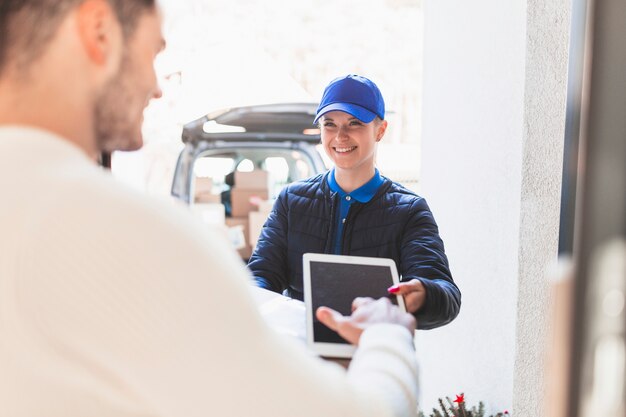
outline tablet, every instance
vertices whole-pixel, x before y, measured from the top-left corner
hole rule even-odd
[[[390,296],[387,290],[390,286],[398,284],[399,280],[397,269],[395,263],[392,259],[382,258],[336,255],[308,253],[303,255],[303,274],[304,296],[306,311],[307,345],[320,356],[340,358],[351,358],[356,348],[340,336],[317,320],[315,312],[319,306],[327,306],[345,315],[350,315],[352,302],[357,297],[371,297],[375,299],[387,297],[403,311],[406,311],[402,296]]]

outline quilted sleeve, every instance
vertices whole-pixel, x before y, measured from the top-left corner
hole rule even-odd
[[[444,325],[452,321],[459,313],[461,302],[461,294],[452,277],[442,239],[440,238],[437,224],[424,198],[418,198],[410,207],[411,212],[402,238],[400,270],[402,281],[409,281],[413,279],[419,279],[426,289],[426,297],[424,305],[415,314],[419,329],[430,329]]]

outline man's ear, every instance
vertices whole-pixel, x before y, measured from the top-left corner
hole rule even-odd
[[[122,41],[122,33],[121,28],[114,11],[106,0],[86,0],[78,7],[77,14],[77,22],[80,39],[82,44],[89,59],[95,64],[99,66],[107,66],[113,64],[116,66],[121,55]]]

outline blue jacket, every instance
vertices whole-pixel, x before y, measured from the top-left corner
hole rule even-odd
[[[365,205],[354,201],[345,223],[342,244],[342,254],[347,255],[391,258],[395,261],[403,282],[418,278],[426,289],[426,302],[415,315],[420,329],[430,329],[449,323],[458,315],[461,302],[460,291],[453,281],[435,220],[425,200],[399,184],[383,177],[384,181],[373,198]],[[277,292],[286,291],[287,295],[303,300],[302,255],[307,252],[320,253],[332,253],[332,238],[335,225],[335,210],[338,206],[337,193],[331,191],[327,182],[328,172],[299,182],[292,183],[282,190],[263,228],[255,250],[248,264],[258,286]]]

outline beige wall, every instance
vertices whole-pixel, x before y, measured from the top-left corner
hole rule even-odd
[[[428,200],[440,226],[455,279],[463,292],[463,305],[459,319],[443,329],[419,334],[419,347],[422,360],[423,406],[428,410],[438,397],[465,392],[469,406],[485,400],[488,411],[513,410],[515,415],[540,415],[542,387],[542,341],[546,331],[545,268],[556,258],[560,184],[562,159],[569,6],[562,0],[512,1],[485,0],[476,2],[453,0],[425,0],[424,5],[424,76],[422,158],[422,193]]]

